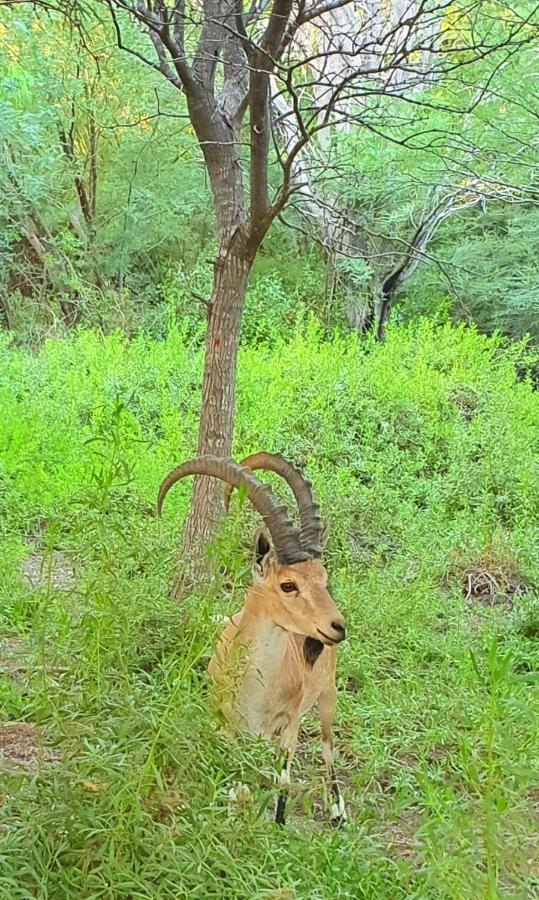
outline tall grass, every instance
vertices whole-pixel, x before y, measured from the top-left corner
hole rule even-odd
[[[535,840],[539,818],[538,772],[539,572],[539,396],[526,379],[527,351],[460,327],[393,329],[383,347],[340,337],[325,341],[313,323],[297,327],[288,339],[246,348],[240,354],[235,450],[238,456],[260,447],[292,455],[312,478],[331,529],[327,560],[339,605],[350,622],[350,640],[339,650],[338,759],[351,821],[337,833],[326,824],[316,718],[308,718],[297,759],[289,826],[280,832],[271,821],[275,756],[265,742],[227,737],[207,703],[205,667],[216,636],[213,614],[238,608],[247,576],[254,514],[237,502],[215,550],[227,565],[227,578],[178,606],[169,601],[168,588],[178,561],[179,532],[189,499],[189,484],[177,485],[160,523],[148,512],[166,469],[195,451],[202,359],[178,330],[161,342],[85,333],[48,343],[37,355],[0,343],[0,556],[3,571],[0,586],[0,718],[40,726],[41,758],[25,768],[5,764],[0,779],[0,896],[10,898],[296,897],[301,898],[466,898],[539,895],[539,858]],[[500,590],[489,605],[465,594],[470,572],[490,571]],[[251,786],[252,802],[232,808],[227,791],[240,780]],[[22,576],[34,559],[33,584]]]

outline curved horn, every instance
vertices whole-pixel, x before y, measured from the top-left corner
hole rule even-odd
[[[323,549],[322,544],[323,525],[321,521],[319,506],[315,499],[311,482],[305,478],[299,468],[287,460],[280,454],[272,454],[262,451],[248,456],[241,460],[240,466],[247,467],[251,470],[260,469],[274,472],[282,477],[288,483],[295,497],[299,509],[301,543],[304,550],[312,557],[320,557]],[[234,485],[230,483],[225,489],[225,507],[227,511]]]
[[[261,481],[248,470],[232,460],[210,455],[206,455],[189,460],[171,470],[160,485],[157,501],[157,513],[160,517],[164,499],[170,488],[179,480],[188,475],[202,475],[215,477],[235,487],[245,484],[247,496],[257,511],[262,516],[271,535],[278,561],[287,564],[303,561],[309,558],[309,554],[302,547],[300,535],[288,517],[286,507],[278,502],[271,492],[271,486]]]

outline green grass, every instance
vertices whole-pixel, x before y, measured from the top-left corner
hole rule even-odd
[[[0,635],[0,720],[33,723],[42,729],[43,759],[27,770],[0,763],[0,896],[8,898],[388,898],[526,898],[539,896],[538,794],[539,552],[539,396],[523,376],[529,361],[523,347],[507,348],[470,330],[423,325],[392,331],[384,348],[342,339],[323,341],[312,324],[275,346],[246,347],[240,354],[236,454],[262,447],[287,453],[303,464],[315,485],[332,532],[326,556],[338,604],[349,620],[350,639],[339,651],[337,757],[350,817],[339,832],[328,826],[316,718],[308,716],[295,766],[288,827],[280,831],[271,820],[275,759],[272,748],[260,740],[228,738],[208,706],[205,668],[217,634],[212,615],[239,608],[248,573],[249,545],[256,517],[236,503],[215,551],[228,567],[229,577],[177,607],[168,597],[190,485],[177,485],[160,523],[147,513],[165,470],[195,450],[201,357],[178,332],[163,342],[98,337],[89,332],[47,344],[38,355],[0,344]],[[489,607],[463,597],[463,577],[477,571],[491,571],[501,586],[518,579],[532,590]],[[251,787],[252,803],[231,809],[227,791],[240,780]],[[34,587],[21,576],[21,565],[33,553]]]

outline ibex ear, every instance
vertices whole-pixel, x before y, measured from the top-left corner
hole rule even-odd
[[[254,581],[259,581],[264,580],[275,559],[275,555],[270,543],[269,537],[265,528],[261,527],[256,531],[254,542],[254,548],[255,556],[252,571]]]

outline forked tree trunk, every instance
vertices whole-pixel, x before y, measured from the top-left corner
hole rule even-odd
[[[231,456],[235,402],[236,371],[242,313],[253,254],[245,242],[235,242],[233,237],[227,251],[218,255],[214,269],[214,283],[208,313],[198,446],[198,455],[211,454],[226,457]],[[182,546],[182,558],[198,562],[205,546],[215,535],[217,521],[223,510],[223,484],[212,478],[197,476],[194,481],[192,500],[184,532]],[[180,573],[173,589],[173,595],[179,596],[185,582],[185,573]]]

